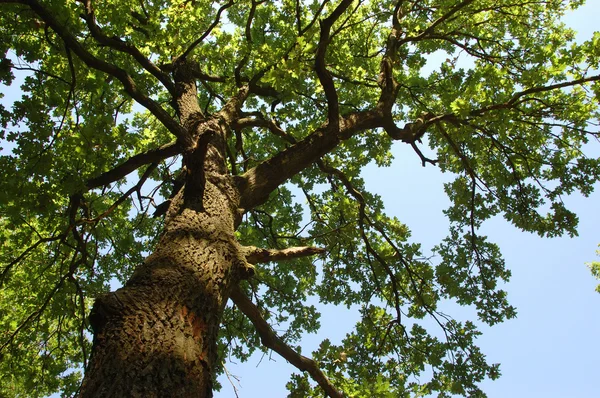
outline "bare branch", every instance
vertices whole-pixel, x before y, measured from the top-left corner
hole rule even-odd
[[[223,362],[223,368],[226,376],[230,383],[232,388],[233,388],[236,398],[239,398],[238,389],[231,378],[234,377],[239,384],[239,379],[237,376],[231,375],[226,366],[225,367],[225,362]]]
[[[410,144],[415,152],[417,153],[421,160],[423,168],[424,167],[425,167],[427,162],[435,166],[438,161],[439,160],[427,158],[422,152],[415,142],[411,142]]]
[[[176,155],[182,152],[177,142],[173,142],[154,149],[133,156],[123,163],[95,178],[91,179],[86,182],[86,190],[94,189],[101,186],[105,186],[113,182],[120,180],[143,165],[157,162]]]
[[[247,261],[252,264],[263,263],[274,261],[280,261],[291,260],[297,258],[311,256],[318,254],[322,254],[326,252],[326,250],[322,248],[306,246],[302,247],[292,247],[284,249],[266,249],[253,246],[245,246],[244,250]]]
[[[342,398],[344,395],[334,387],[323,372],[319,368],[315,361],[299,354],[288,345],[274,332],[269,324],[264,319],[259,309],[242,291],[238,286],[233,288],[230,297],[235,304],[249,319],[252,322],[258,333],[264,346],[276,352],[293,365],[300,370],[308,372],[329,397],[335,397]]]

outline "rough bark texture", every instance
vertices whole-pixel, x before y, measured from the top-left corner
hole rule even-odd
[[[236,193],[224,177],[214,175],[206,183],[203,210],[183,206],[183,193],[176,197],[167,216],[164,232],[156,249],[136,271],[126,286],[97,300],[90,318],[95,331],[94,353],[81,393],[81,397],[204,397],[212,395],[212,378],[216,355],[217,334],[223,309],[227,301],[232,284],[237,282],[247,270],[247,264],[234,235]]]
[[[181,122],[189,133],[183,142],[183,163],[186,171],[185,186],[173,199],[166,215],[163,233],[155,250],[137,269],[124,287],[96,299],[89,321],[94,329],[94,350],[80,394],[81,397],[212,397],[212,382],[217,354],[217,337],[222,314],[232,287],[252,273],[253,268],[246,260],[243,250],[236,240],[234,234],[240,198],[237,186],[227,173],[224,155],[228,113],[239,108],[235,103],[220,114],[205,119],[196,102],[195,87],[186,73],[180,73],[181,81],[177,84],[178,96],[175,101]]]

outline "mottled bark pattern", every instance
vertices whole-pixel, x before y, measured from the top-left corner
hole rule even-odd
[[[216,359],[216,340],[222,312],[228,298],[230,288],[248,271],[244,257],[234,237],[235,192],[225,178],[214,176],[207,181],[204,197],[204,212],[178,206],[183,202],[181,194],[176,197],[167,216],[167,224],[156,250],[136,271],[126,286],[97,300],[90,318],[95,329],[95,349],[81,397],[204,397],[212,395],[212,372]]]
[[[234,235],[236,221],[239,222],[239,190],[227,172],[224,155],[228,116],[240,108],[235,104],[219,114],[205,118],[198,107],[193,79],[184,73],[178,73],[184,79],[177,84],[179,96],[175,101],[182,124],[188,131],[189,144],[184,140],[183,162],[186,170],[185,186],[172,200],[166,215],[164,229],[155,251],[137,268],[125,287],[96,299],[89,321],[94,329],[94,352],[80,393],[80,397],[212,397],[212,380],[217,359],[217,337],[222,314],[231,290],[241,279],[249,277],[253,271]]]

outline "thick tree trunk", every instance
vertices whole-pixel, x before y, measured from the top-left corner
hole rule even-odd
[[[177,96],[174,101],[181,124],[187,133],[180,145],[183,149],[183,170],[185,174],[185,186],[173,199],[167,213],[163,232],[155,251],[137,268],[125,287],[96,299],[89,321],[94,331],[94,348],[80,393],[80,397],[212,397],[212,383],[217,355],[217,340],[221,317],[232,287],[252,273],[253,269],[247,262],[234,234],[240,199],[239,191],[232,177],[228,175],[225,159],[225,144],[228,125],[247,94],[247,89],[240,91],[240,98],[235,97],[217,114],[206,119],[198,106],[195,82],[190,64],[183,60],[177,64],[175,73]]]
[[[212,397],[212,380],[215,363],[217,336],[222,312],[227,300],[231,286],[245,275],[247,264],[234,235],[236,192],[223,176],[214,179],[208,178],[204,191],[203,210],[184,207],[183,193],[178,194],[167,215],[165,229],[156,249],[136,271],[125,287],[96,300],[90,319],[95,332],[93,353],[80,396],[87,397]]]
[[[94,330],[94,348],[81,391],[80,397],[212,397],[212,382],[217,354],[217,337],[222,313],[232,287],[252,272],[234,235],[239,202],[239,191],[225,168],[224,151],[225,130],[215,118],[192,124],[196,145],[183,157],[184,169],[187,175],[184,188],[174,197],[166,216],[164,230],[155,251],[137,268],[132,277],[123,288],[98,298],[90,316],[90,322]]]

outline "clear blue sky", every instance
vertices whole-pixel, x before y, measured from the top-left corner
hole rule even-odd
[[[477,342],[492,363],[501,362],[502,377],[498,380],[485,382],[482,386],[490,398],[576,398],[599,397],[600,391],[600,295],[594,290],[597,283],[584,263],[596,260],[595,251],[600,240],[600,184],[590,198],[571,196],[566,202],[569,208],[576,211],[580,218],[579,237],[542,239],[535,235],[522,232],[499,217],[484,224],[481,232],[499,245],[513,274],[511,281],[506,287],[511,303],[518,308],[517,318],[491,328],[482,328],[484,333]],[[382,195],[389,215],[395,215],[410,227],[415,241],[423,243],[424,249],[429,249],[447,235],[447,223],[441,211],[449,205],[441,184],[450,179],[431,166],[422,168],[418,158],[407,145],[398,144],[394,147],[396,158],[391,168],[383,169],[368,168],[363,175],[370,191]],[[230,373],[240,378],[239,384],[233,378],[241,398],[287,396],[285,385],[295,368],[273,352],[271,356],[254,355],[246,364],[226,364]],[[356,318],[343,307],[334,309],[330,307],[323,313],[321,330],[318,336],[310,335],[304,339],[303,352],[307,356],[325,336],[337,344],[351,330]],[[564,21],[579,32],[578,39],[590,39],[594,30],[599,30],[600,0],[588,0],[588,4],[567,16]],[[459,319],[474,319],[472,311],[453,308],[448,313]],[[216,397],[235,397],[230,382],[222,375],[223,390]],[[593,149],[596,156],[600,156],[600,144]]]

